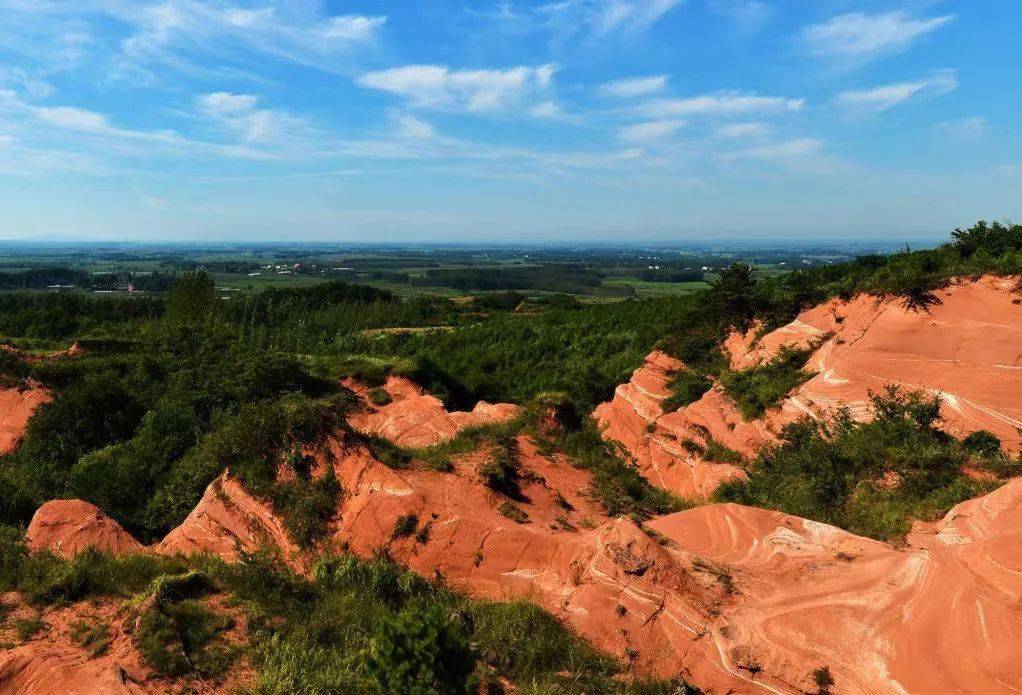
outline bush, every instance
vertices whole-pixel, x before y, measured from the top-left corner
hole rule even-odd
[[[476,659],[469,646],[469,642],[463,624],[454,620],[439,606],[422,608],[412,607],[382,621],[372,638],[367,661],[367,669],[381,693],[400,695],[463,695],[470,691],[470,677],[475,669]]]
[[[381,387],[374,387],[369,392],[369,399],[375,406],[384,406],[390,404],[393,400],[388,391]]]
[[[673,412],[700,399],[704,393],[710,389],[712,384],[708,379],[688,369],[684,369],[674,374],[670,383],[671,396],[661,403],[664,412]]]
[[[155,604],[142,613],[133,637],[136,646],[145,662],[162,675],[173,677],[183,676],[194,671],[205,678],[218,678],[223,676],[229,668],[232,657],[224,642],[220,638],[221,633],[234,625],[232,620],[209,609],[198,600],[185,600],[174,603]]]
[[[519,483],[519,469],[517,445],[514,439],[508,436],[497,441],[490,452],[488,461],[479,468],[478,472],[485,485],[512,498],[519,498],[521,495]]]
[[[783,347],[775,359],[767,364],[743,370],[725,372],[720,381],[721,387],[725,394],[734,401],[744,419],[748,421],[763,416],[766,410],[777,406],[792,390],[812,377],[813,373],[804,370],[805,363],[812,350]]]
[[[936,520],[956,503],[986,493],[998,484],[979,481],[964,473],[966,463],[1006,475],[1018,470],[1018,462],[1010,462],[1001,453],[978,458],[938,427],[940,400],[891,388],[884,393],[871,396],[875,418],[869,423],[857,423],[846,411],[821,424],[809,419],[788,425],[781,433],[779,443],[762,451],[749,468],[749,480],[724,483],[715,494],[716,499],[772,509],[839,526],[857,534],[883,540],[899,540],[909,529],[913,519]]]
[[[109,624],[97,621],[95,617],[87,620],[79,620],[71,625],[70,636],[73,642],[82,648],[88,653],[90,658],[96,658],[107,652],[111,643],[110,629]]]

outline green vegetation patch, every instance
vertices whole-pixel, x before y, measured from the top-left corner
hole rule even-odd
[[[965,466],[990,472],[999,479],[1022,473],[1022,464],[997,450],[977,453],[938,428],[940,400],[915,393],[906,393],[893,388],[871,397],[876,419],[868,423],[858,423],[845,411],[826,423],[805,420],[789,425],[782,431],[779,444],[763,451],[749,466],[749,480],[724,483],[715,494],[715,499],[776,510],[838,526],[856,534],[882,540],[900,540],[909,530],[913,519],[936,520],[959,502],[985,494],[1001,484],[966,475]]]
[[[731,370],[724,372],[719,381],[722,390],[736,405],[743,418],[747,421],[762,417],[767,410],[778,406],[791,391],[814,376],[813,372],[808,372],[804,368],[807,359],[812,352],[812,348],[796,349],[785,346],[774,359],[765,364],[742,370]]]

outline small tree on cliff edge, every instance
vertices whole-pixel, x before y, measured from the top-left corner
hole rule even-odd
[[[476,659],[470,648],[463,626],[449,617],[438,605],[423,611],[412,607],[382,621],[371,643],[367,669],[382,693],[401,695],[464,695],[469,692],[469,680],[475,668]]]

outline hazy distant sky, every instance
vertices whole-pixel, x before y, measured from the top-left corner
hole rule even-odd
[[[545,239],[687,241],[736,237],[905,238],[945,234],[980,217],[1022,219],[1022,0],[558,0],[520,1],[458,0],[221,2],[209,0],[0,0],[0,238],[36,237],[152,240],[541,241]]]

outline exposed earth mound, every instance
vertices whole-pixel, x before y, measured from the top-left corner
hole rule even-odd
[[[29,548],[34,551],[45,549],[62,556],[69,557],[90,549],[122,555],[142,551],[144,547],[115,521],[111,519],[96,506],[80,500],[55,500],[43,504],[35,513],[28,528],[27,537]]]
[[[440,399],[426,393],[417,385],[404,377],[390,376],[382,388],[389,400],[384,404],[375,404],[368,388],[359,382],[348,379],[344,383],[364,399],[366,407],[365,412],[349,419],[352,426],[364,433],[383,436],[401,447],[425,447],[453,438],[461,430],[469,427],[505,421],[515,417],[520,410],[517,406],[509,404],[490,404],[481,400],[471,412],[448,412]]]
[[[0,454],[8,453],[16,448],[22,437],[29,419],[38,407],[50,401],[52,398],[48,390],[35,387],[23,388],[10,388],[0,389]]]
[[[74,695],[139,695],[145,693],[187,692],[204,695],[219,692],[235,692],[248,685],[250,674],[241,669],[216,686],[197,678],[168,679],[156,673],[146,664],[133,640],[133,634],[137,628],[137,613],[120,600],[91,600],[52,608],[37,618],[35,610],[19,601],[15,595],[7,595],[5,605],[10,614],[8,625],[19,619],[40,619],[41,623],[37,631],[22,643],[0,652],[0,695],[51,695],[56,692]],[[102,636],[84,644],[80,634],[87,629]],[[7,640],[14,630],[0,628],[0,639]]]
[[[850,301],[834,300],[800,314],[796,320],[754,342],[749,335],[734,338],[728,345],[735,368],[755,365],[776,355],[782,346],[804,346],[823,339],[806,366],[817,375],[796,389],[782,406],[781,420],[790,421],[807,414],[820,415],[844,405],[857,417],[868,418],[868,391],[881,391],[888,383],[940,396],[945,429],[958,437],[983,428],[998,436],[1006,448],[1017,451],[1022,443],[1022,336],[1022,295],[1017,278],[985,277],[977,281],[962,282],[934,292],[927,309],[910,309],[902,299],[877,300],[863,294]]]
[[[800,677],[826,665],[837,682],[836,692],[874,693],[1009,692],[1022,681],[1022,665],[1016,656],[1022,625],[1022,480],[1016,480],[989,495],[957,506],[937,525],[936,532],[915,534],[910,541],[921,546],[899,550],[819,524],[778,513],[732,505],[711,505],[658,519],[649,525],[689,551],[729,569],[739,595],[715,621],[710,633],[720,646],[720,664],[728,671],[758,672],[753,680],[767,690],[786,692],[784,685],[809,688]]]
[[[496,599],[528,596],[577,629],[599,647],[633,661],[639,671],[683,675],[697,686],[718,691],[791,693],[812,691],[813,672],[826,666],[838,684],[835,692],[995,692],[1022,679],[1015,648],[1022,635],[1022,479],[987,496],[958,506],[937,525],[920,524],[904,550],[789,515],[736,505],[709,505],[656,519],[644,529],[628,519],[607,519],[577,491],[586,485],[586,473],[542,456],[523,438],[520,442],[524,469],[530,473],[516,501],[481,484],[474,476],[481,454],[459,458],[454,473],[388,469],[359,447],[335,440],[329,444],[346,495],[333,523],[333,540],[366,557],[382,549],[427,578],[442,576],[453,586]],[[269,509],[234,518],[234,505],[216,501],[223,525],[232,526],[239,544],[276,535]],[[230,534],[216,530],[201,535],[177,530],[156,550],[222,551]],[[184,526],[209,517],[201,508],[222,495],[214,490]],[[506,502],[525,514],[514,520],[501,513]],[[169,542],[176,535],[191,538],[186,549]],[[229,497],[236,494],[228,480],[216,483]],[[13,653],[0,661],[0,669],[12,669]]]
[[[645,364],[634,372],[629,382],[617,387],[613,400],[598,406],[594,414],[606,437],[622,444],[643,474],[653,483],[687,498],[707,497],[721,482],[743,476],[742,470],[733,463],[708,461],[704,449],[711,438],[743,454],[752,455],[769,437],[760,423],[745,423],[737,411],[719,391],[712,389],[696,402],[675,412],[665,414],[661,404],[671,395],[670,382],[673,374],[684,368],[683,362],[655,350],[646,359]]]
[[[747,369],[771,360],[784,347],[804,348],[817,346],[805,366],[816,375],[794,390],[779,406],[760,419],[746,422],[720,388],[711,388],[697,402],[665,415],[660,404],[670,396],[671,375],[685,367],[680,361],[654,351],[626,384],[619,386],[613,400],[598,407],[594,415],[608,438],[623,444],[644,475],[654,483],[686,497],[705,497],[725,480],[743,475],[737,466],[714,461],[702,453],[710,439],[749,457],[774,438],[784,425],[806,416],[823,417],[844,406],[858,419],[869,418],[869,391],[879,392],[891,384],[940,396],[944,429],[959,437],[984,428],[998,436],[1008,450],[1019,450],[1022,435],[1022,308],[1017,279],[988,277],[938,290],[927,310],[912,310],[898,297],[881,300],[863,294],[850,301],[835,299],[800,314],[792,323],[756,339],[759,329],[755,326],[745,334],[733,334],[725,344],[734,369]],[[699,448],[684,446],[693,441]]]

